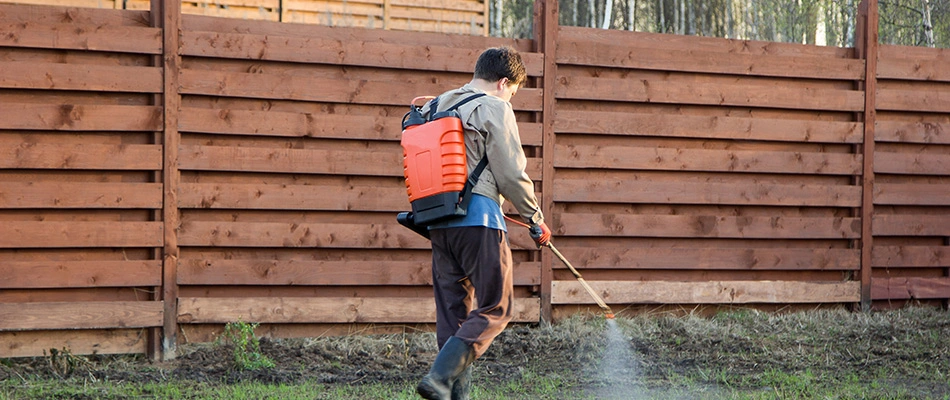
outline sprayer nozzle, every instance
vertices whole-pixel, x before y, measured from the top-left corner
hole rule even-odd
[[[615,317],[616,316],[612,313],[608,313],[606,314],[605,315],[606,319],[614,319]]]

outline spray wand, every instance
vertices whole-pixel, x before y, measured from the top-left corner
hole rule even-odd
[[[607,304],[603,300],[589,285],[583,278],[576,268],[561,254],[550,240],[546,245],[556,256],[571,272],[581,284],[599,307],[603,310],[607,319],[614,319],[615,315]],[[505,215],[505,219],[530,230],[539,228],[530,226]]]

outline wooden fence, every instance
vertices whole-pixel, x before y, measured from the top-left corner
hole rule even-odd
[[[258,20],[346,27],[354,27],[423,32],[432,32],[488,36],[489,4],[487,0],[354,0],[203,0],[191,1],[180,1],[182,14],[222,17],[249,20]],[[150,0],[4,0],[8,2],[43,5],[134,10],[150,10]]]
[[[0,274],[0,357],[32,356],[65,346],[75,353],[143,353],[172,358],[178,343],[212,340],[227,321],[261,322],[260,335],[288,337],[430,329],[434,320],[428,242],[395,223],[394,213],[407,209],[399,148],[399,123],[412,96],[437,93],[468,82],[475,57],[487,46],[509,45],[523,51],[531,79],[513,100],[529,164],[558,246],[616,311],[645,307],[741,304],[764,308],[790,305],[857,304],[882,307],[948,299],[950,179],[950,75],[938,67],[949,58],[945,50],[879,47],[873,34],[851,49],[558,27],[556,4],[537,3],[536,40],[322,27],[184,15],[174,2],[154,1],[150,11],[106,10],[0,4]],[[537,251],[524,229],[511,229],[516,289],[515,322],[550,320],[595,307],[570,274],[547,252]],[[877,9],[872,2],[863,13],[873,27]]]
[[[870,261],[872,269],[871,296],[882,307],[900,306],[909,298],[931,302],[942,302],[945,307],[950,296],[950,71],[947,67],[950,56],[950,50],[885,46],[881,46],[877,60],[877,98],[874,118],[873,181],[873,227],[874,245]]]

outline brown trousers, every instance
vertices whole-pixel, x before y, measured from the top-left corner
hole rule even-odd
[[[458,227],[430,230],[433,253],[433,278],[437,317],[437,339],[440,350],[450,336],[455,336],[473,347],[477,358],[483,354],[494,339],[506,326],[512,318],[513,286],[511,252],[507,236],[504,231],[483,227]]]

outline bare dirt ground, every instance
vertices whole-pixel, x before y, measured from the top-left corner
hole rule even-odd
[[[597,316],[575,317],[552,326],[509,326],[476,364],[475,383],[484,387],[503,387],[513,381],[532,382],[526,376],[554,378],[565,389],[599,398],[617,398],[610,393],[662,390],[673,387],[752,390],[765,390],[785,384],[767,379],[782,374],[812,376],[815,384],[842,384],[873,381],[899,389],[892,398],[950,398],[950,312],[924,308],[868,314],[833,311],[780,314],[739,311],[709,317],[660,315],[618,319],[613,326]],[[69,380],[75,378],[117,382],[157,382],[180,381],[213,384],[225,384],[249,381],[291,384],[313,382],[329,385],[398,384],[415,381],[425,374],[436,353],[433,333],[275,340],[261,339],[261,352],[276,362],[275,368],[248,371],[236,367],[230,344],[193,344],[181,346],[182,356],[167,363],[150,363],[139,356],[64,356],[0,361],[0,381],[30,378]]]

